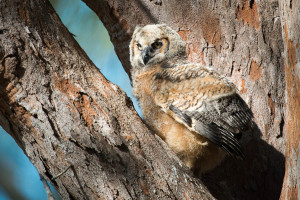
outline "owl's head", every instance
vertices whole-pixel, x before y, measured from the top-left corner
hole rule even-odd
[[[153,25],[147,25],[142,27],[138,26],[136,27],[131,40],[129,48],[130,50],[130,59],[131,65],[135,68],[139,67],[140,68],[153,65],[158,64],[173,58],[186,58],[186,44],[184,40],[180,37],[178,33],[166,25],[164,24],[155,24]]]

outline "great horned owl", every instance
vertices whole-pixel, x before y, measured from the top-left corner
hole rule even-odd
[[[192,63],[187,60],[186,49],[186,44],[176,31],[163,24],[147,25],[143,27],[136,27],[130,43],[130,59],[132,67],[131,71],[133,84],[133,92],[137,99],[142,110],[145,121],[151,129],[163,139],[184,162],[189,168],[200,174],[217,166],[223,159],[226,153],[238,157],[245,158],[238,140],[239,136],[251,126],[253,114],[246,104],[237,93],[235,85],[227,80],[211,69],[196,63]]]

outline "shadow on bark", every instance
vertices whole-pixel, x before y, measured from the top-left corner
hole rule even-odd
[[[245,160],[238,160],[228,156],[220,166],[213,170],[203,175],[202,180],[203,182],[214,197],[220,200],[237,199],[251,200],[255,199],[272,200],[279,199],[283,182],[285,171],[285,158],[283,154],[260,138],[261,133],[257,126],[253,129],[252,137],[246,139],[245,152],[246,157]]]

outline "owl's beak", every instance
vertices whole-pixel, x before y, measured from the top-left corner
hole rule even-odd
[[[150,59],[151,58],[150,53],[150,47],[145,47],[142,51],[142,53],[141,53],[144,65],[146,65]]]

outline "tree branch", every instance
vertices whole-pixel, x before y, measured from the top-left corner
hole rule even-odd
[[[62,24],[47,0],[38,1],[2,0],[1,20],[0,43],[1,48],[0,55],[0,124],[7,132],[13,136],[42,176],[50,182],[57,188],[63,199],[109,199],[114,198],[137,199],[214,199],[198,179],[194,178],[191,173],[162,141],[148,130],[133,108],[131,101],[119,87],[106,80],[75,41],[69,32]],[[74,170],[68,170],[55,180],[51,179],[68,167],[71,162]],[[75,170],[80,182],[76,179]]]
[[[145,0],[130,1],[122,0],[82,0],[97,14],[109,32],[111,40],[115,47],[116,52],[128,74],[131,69],[128,57],[128,47],[131,36],[136,24],[164,23],[176,30],[187,43],[188,59],[212,67],[235,83],[241,95],[251,108],[254,114],[257,128],[254,132],[245,134],[244,145],[246,156],[245,162],[229,158],[216,169],[202,177],[203,181],[213,195],[219,199],[230,199],[234,197],[240,199],[279,199],[285,170],[285,158],[283,154],[287,144],[284,136],[288,134],[285,128],[285,122],[291,120],[284,115],[286,104],[285,94],[286,86],[284,61],[282,57],[285,42],[282,37],[282,25],[279,19],[275,20],[280,14],[279,4],[277,0],[259,1],[226,1],[204,0],[191,2],[187,1],[178,2],[177,0],[159,1],[155,0],[151,1]]]

